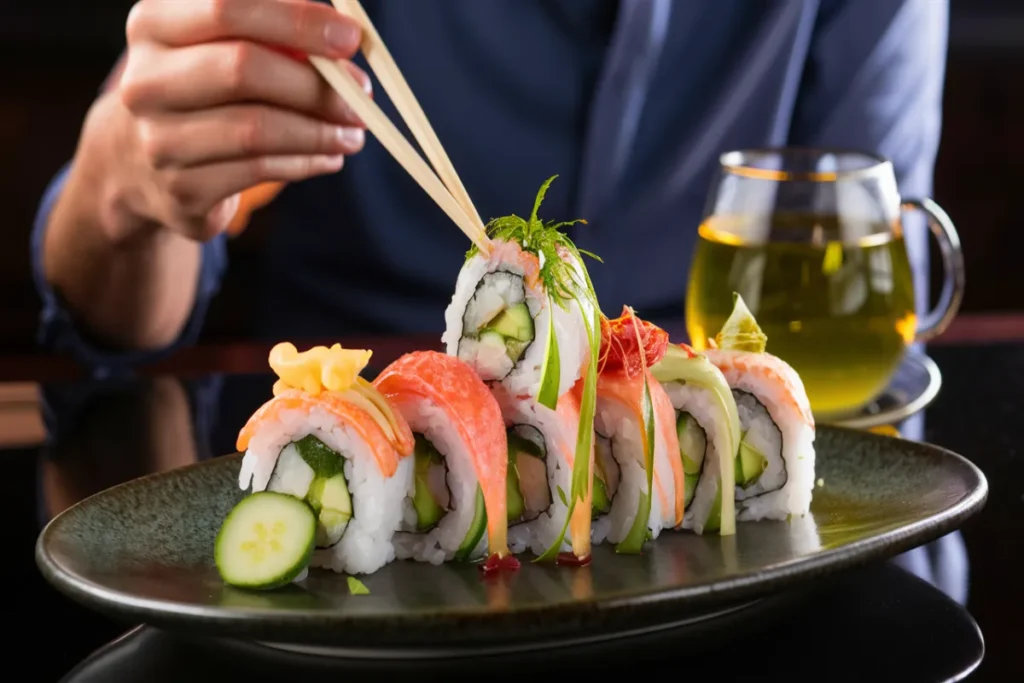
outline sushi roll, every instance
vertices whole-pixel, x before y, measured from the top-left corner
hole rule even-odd
[[[735,508],[732,482],[735,478],[735,459],[740,443],[740,423],[736,404],[729,385],[721,371],[706,356],[697,354],[689,346],[670,344],[661,360],[652,367],[652,373],[668,396],[674,411],[678,451],[684,474],[683,498],[685,513],[681,527],[699,534],[712,533],[731,535],[735,533]]]
[[[578,437],[581,426],[581,385],[560,397],[555,411],[528,400],[512,400],[505,394],[498,393],[507,430],[508,455],[507,506],[508,535],[511,552],[518,553],[528,550],[538,556],[565,554],[561,560],[573,562],[572,557],[583,563],[589,559],[591,526],[589,481],[584,480],[583,497],[577,505],[571,506],[575,475],[583,470],[575,466],[578,457],[593,461],[593,439],[581,456],[578,446]]]
[[[590,498],[598,351],[600,347],[600,309],[580,251],[559,228],[569,223],[544,223],[536,215],[554,176],[541,185],[528,221],[515,215],[495,219],[487,226],[492,246],[486,257],[474,247],[468,254],[446,313],[446,329],[442,338],[447,353],[469,364],[497,398],[509,430],[510,458],[524,458],[509,468],[525,488],[520,514],[511,520],[510,538],[513,550],[527,547],[539,555],[537,561],[557,560],[584,565],[590,558]],[[543,458],[518,437],[542,446]],[[515,513],[520,502],[511,489],[508,498]],[[543,469],[536,461],[545,460]]]
[[[373,384],[409,425],[414,437],[414,480],[408,492],[402,529],[394,538],[396,557],[439,564],[445,561],[468,561],[495,554],[501,557],[507,556],[506,487],[507,446],[504,422],[497,401],[482,381],[466,363],[454,357],[431,351],[406,354],[384,369]]]
[[[299,354],[291,343],[281,343],[272,349],[269,363],[279,378],[273,389],[274,397],[259,408],[240,431],[236,448],[244,453],[239,479],[240,489],[271,493],[305,502],[317,518],[310,565],[352,574],[373,572],[394,559],[393,536],[403,521],[403,505],[413,474],[413,435],[407,423],[369,382],[359,376],[372,352],[320,346]],[[271,519],[263,525],[264,531],[286,528]]]
[[[616,544],[616,552],[638,554],[648,539],[656,539],[664,528],[674,528],[682,524],[684,513],[684,473],[679,451],[674,408],[666,392],[651,374],[649,367],[660,360],[668,345],[668,335],[658,327],[640,319],[626,306],[618,319],[602,321],[602,340],[594,427],[596,440],[592,503],[593,515],[593,540],[597,543],[605,541]]]
[[[459,274],[453,297],[446,311],[446,329],[442,338],[447,353],[466,361],[486,383],[500,383],[505,391],[515,397],[532,399],[555,410],[558,398],[570,390],[585,372],[593,349],[597,302],[580,252],[558,228],[567,224],[546,225],[537,218],[537,212],[552,178],[541,187],[529,221],[514,215],[493,220],[489,226],[492,247],[487,257],[474,247]]]
[[[769,519],[780,520],[809,513],[815,479],[815,423],[807,395],[798,373],[786,362],[766,352],[767,339],[741,297],[734,293],[734,309],[706,353],[708,359],[720,369],[731,389],[737,406],[741,432],[740,442],[735,462],[735,497],[738,521]]]

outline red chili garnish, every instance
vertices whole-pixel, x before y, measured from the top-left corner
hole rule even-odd
[[[573,567],[585,567],[590,564],[592,558],[590,554],[580,557],[571,552],[562,552],[557,557],[555,564]]]
[[[621,316],[613,320],[602,317],[601,324],[602,339],[599,364],[600,372],[624,372],[629,379],[639,376],[645,367],[649,368],[664,357],[669,341],[668,333],[651,323],[640,319],[629,307],[624,306]]]
[[[499,573],[503,571],[517,571],[521,566],[518,560],[511,554],[502,555],[498,553],[495,553],[490,555],[486,561],[480,567],[482,573],[487,576]]]

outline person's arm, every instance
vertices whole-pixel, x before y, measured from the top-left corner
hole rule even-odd
[[[78,323],[67,306],[46,277],[43,262],[43,246],[52,210],[64,187],[70,168],[70,164],[62,169],[49,185],[41,201],[32,229],[30,244],[32,273],[37,291],[42,303],[39,336],[39,343],[46,349],[67,353],[99,375],[118,375],[129,371],[137,365],[155,360],[195,341],[199,336],[209,303],[218,290],[227,264],[226,238],[222,235],[202,245],[201,249],[191,310],[181,331],[173,342],[146,350],[122,351],[98,340]]]
[[[35,277],[51,316],[71,326],[96,347],[118,355],[159,353],[194,334],[223,264],[225,231],[236,231],[251,210],[268,199],[285,184],[339,171],[346,156],[362,150],[364,126],[304,57],[313,54],[336,60],[350,59],[360,46],[360,29],[354,21],[327,4],[273,0],[227,0],[198,6],[173,0],[139,0],[128,15],[126,56],[87,115],[73,160],[49,193],[36,223],[33,244]],[[349,62],[348,71],[370,91],[368,76]]]
[[[790,135],[790,145],[849,148],[875,153],[892,160],[900,193],[907,197],[929,197],[932,191],[935,160],[940,138],[947,43],[948,5],[947,0],[824,0],[814,33]],[[915,271],[915,285],[919,310],[926,310],[928,290],[928,240],[926,227],[920,216],[906,215],[906,240]]]

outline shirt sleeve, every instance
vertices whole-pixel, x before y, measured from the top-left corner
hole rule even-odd
[[[182,332],[176,340],[164,348],[141,352],[122,352],[108,350],[88,339],[74,321],[70,313],[44,276],[42,265],[42,247],[51,211],[65,184],[70,167],[68,163],[60,171],[46,190],[36,216],[30,240],[31,260],[34,282],[42,303],[39,336],[39,344],[51,350],[68,353],[88,368],[93,375],[101,377],[131,374],[135,367],[157,360],[198,339],[209,303],[219,289],[227,263],[226,236],[221,235],[203,245],[194,307]]]
[[[941,133],[942,103],[948,35],[949,0],[823,0],[811,43],[790,134],[791,145],[848,148],[879,154],[893,162],[898,188],[903,197],[929,197],[933,188],[934,165]],[[928,229],[922,215],[904,214],[905,237],[913,266],[918,309],[925,310],[928,299]]]

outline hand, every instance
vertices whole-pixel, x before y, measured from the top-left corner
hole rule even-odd
[[[238,207],[240,192],[262,183],[295,181],[340,170],[345,155],[355,154],[364,146],[364,126],[302,55],[313,54],[335,59],[349,59],[358,49],[361,37],[358,25],[329,6],[304,0],[140,0],[131,11],[127,24],[128,51],[126,65],[103,126],[117,130],[119,163],[113,166],[111,194],[116,197],[109,228],[115,241],[127,239],[149,227],[162,226],[196,241],[206,241],[227,228]],[[369,77],[349,62],[350,70],[370,93]]]

